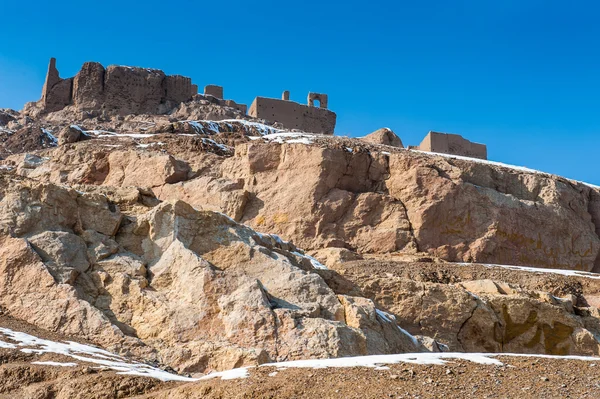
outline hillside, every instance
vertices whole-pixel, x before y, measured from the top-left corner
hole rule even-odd
[[[597,397],[595,365],[600,357],[600,251],[600,188],[549,174],[478,159],[406,149],[395,133],[385,129],[361,139],[298,131],[245,115],[240,109],[202,95],[155,105],[169,107],[168,113],[142,114],[123,108],[81,111],[92,103],[83,91],[74,103],[50,112],[41,100],[20,111],[0,110],[0,333],[1,374],[0,397],[164,397],[285,397],[435,397],[451,393],[455,397],[510,397],[520,394],[553,397]],[[323,368],[319,362],[302,369],[295,360],[344,358],[353,368]],[[147,70],[144,76],[164,76]]]

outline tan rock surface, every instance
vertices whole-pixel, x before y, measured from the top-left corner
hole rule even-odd
[[[395,147],[404,148],[403,144],[401,140],[391,129],[387,128],[381,128],[361,138],[361,140],[369,143],[387,145]]]
[[[333,291],[314,270],[310,259],[301,255],[293,245],[256,232],[219,213],[200,211],[181,201],[164,202],[153,207],[131,206],[132,198],[124,188],[108,194],[94,193],[85,194],[50,184],[41,184],[27,179],[19,181],[1,174],[3,181],[0,204],[0,228],[4,232],[0,288],[4,291],[0,304],[9,314],[41,327],[70,334],[79,334],[93,341],[163,362],[183,372],[194,373],[271,361],[309,357],[327,357],[425,350],[399,329],[395,322],[375,317],[375,305],[368,300],[355,299],[342,305]],[[346,323],[346,312],[367,312],[368,322]],[[123,216],[114,200],[125,201],[129,213]]]
[[[587,277],[567,277],[559,275],[542,274],[473,265],[468,267],[442,263],[430,264],[361,260],[342,263],[331,266],[340,272],[341,276],[332,271],[320,272],[337,293],[366,296],[392,313],[400,324],[413,334],[424,334],[448,346],[451,351],[538,353],[565,355],[570,354],[596,355],[600,354],[600,344],[597,339],[600,311],[586,301],[586,295],[594,299],[600,288],[600,281]],[[483,275],[489,278],[476,279]]]
[[[349,249],[359,253],[426,253],[450,261],[471,261],[564,269],[593,270],[599,257],[600,243],[596,225],[600,219],[600,195],[595,188],[554,176],[529,173],[492,165],[402,150],[382,151],[385,147],[332,137],[317,137],[313,145],[265,143],[261,140],[237,145],[234,156],[185,150],[176,135],[170,135],[167,146],[151,146],[142,150],[131,147],[109,153],[85,143],[78,143],[76,147],[56,149],[42,165],[34,168],[17,167],[18,173],[32,178],[70,184],[78,183],[152,187],[160,199],[183,199],[198,208],[223,212],[261,231],[273,232],[310,251],[333,247]]]

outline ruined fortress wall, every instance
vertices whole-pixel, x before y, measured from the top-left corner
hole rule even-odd
[[[298,129],[306,132],[328,134],[333,134],[336,122],[336,114],[330,110],[304,105],[294,102],[271,98],[257,97],[250,106],[249,115],[253,117],[267,120],[273,122],[278,122],[288,129]]]
[[[42,91],[42,100],[48,112],[51,112],[59,110],[63,108],[71,102],[72,96],[72,92],[73,78],[65,79],[60,79],[59,72],[56,67],[56,59],[51,57],[45,81]]]
[[[112,113],[124,114],[159,114],[166,113],[180,103],[191,99],[198,87],[193,85],[190,78],[177,75],[167,75],[160,70],[119,66],[110,66],[105,69],[101,64],[93,62],[86,62],[74,78],[61,79],[55,66],[55,60],[51,59],[49,68],[41,99],[42,107],[45,112],[53,112],[61,109],[68,105],[73,105],[79,110],[105,110]]]
[[[99,109],[102,105],[104,94],[104,89],[105,69],[101,64],[94,62],[85,62],[78,74],[74,77],[73,92],[73,103],[79,110],[86,110]]]
[[[440,153],[464,156],[482,159],[487,159],[487,149],[486,145],[472,142],[463,138],[462,136],[455,134],[451,134],[434,132],[430,132],[419,145],[418,149],[423,151]]]
[[[117,66],[109,66],[106,70],[104,83],[105,107],[110,107],[112,111],[122,114],[160,113],[158,108],[165,96],[165,91],[163,87],[163,81],[167,77],[162,71],[137,68],[132,68]]]

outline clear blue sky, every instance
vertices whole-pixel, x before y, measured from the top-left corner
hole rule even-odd
[[[487,144],[490,159],[547,171],[600,185],[600,171],[596,164],[600,147],[600,4],[596,1],[519,0],[419,1],[189,1],[147,0],[143,2],[107,0],[100,2],[30,0],[2,2],[0,32],[0,106],[20,109],[25,102],[39,98],[49,57],[55,56],[62,77],[73,76],[85,61],[159,68],[170,74],[188,75],[200,86],[213,83],[225,86],[225,97],[249,104],[256,95],[279,97],[284,89],[291,90],[291,99],[304,103],[308,91],[329,93],[329,107],[338,114],[337,134],[360,136],[387,125],[407,144],[418,144],[429,130],[458,133],[469,139]]]

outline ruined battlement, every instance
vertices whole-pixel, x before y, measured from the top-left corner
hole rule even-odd
[[[412,147],[414,148],[423,151],[456,155],[482,159],[487,159],[487,149],[486,145],[472,142],[463,138],[462,136],[455,134],[442,133],[430,131],[420,144],[418,147]]]
[[[305,105],[295,102],[289,100],[289,91],[284,91],[281,99],[261,97],[256,97],[251,106],[248,114],[253,117],[281,123],[286,129],[296,129],[312,133],[333,134],[336,122],[336,114],[327,109],[327,105],[328,99],[326,94],[314,93],[308,93],[308,104]],[[319,107],[314,106],[315,99],[319,101]]]
[[[123,66],[110,66],[106,68],[96,62],[86,62],[74,77],[62,79],[56,67],[56,61],[53,57],[49,62],[48,70],[40,102],[43,112],[56,112],[72,104],[80,111],[97,110],[103,110],[122,115],[133,114],[161,114],[166,113],[182,102],[190,100],[198,90],[197,86],[192,83],[190,78],[178,75],[166,75],[162,70]]]
[[[192,100],[198,92],[198,86],[192,83],[191,78],[178,75],[167,75],[161,70],[145,68],[113,65],[106,68],[97,62],[86,62],[74,77],[61,78],[57,68],[55,58],[51,58],[42,92],[41,99],[33,105],[37,112],[48,113],[59,111],[67,107],[72,107],[77,111],[99,111],[114,115],[147,114],[167,114],[182,103]],[[328,109],[328,95],[320,93],[308,93],[307,106],[289,100],[289,91],[285,91],[280,99],[257,97],[250,108],[249,115],[256,118],[279,123],[288,129],[296,129],[312,133],[333,134],[336,122],[336,114]],[[224,100],[224,87],[216,85],[208,85],[204,87],[203,98],[214,104],[233,108],[246,115],[248,110],[246,104],[239,104],[233,100]],[[317,101],[319,106],[314,106]]]

